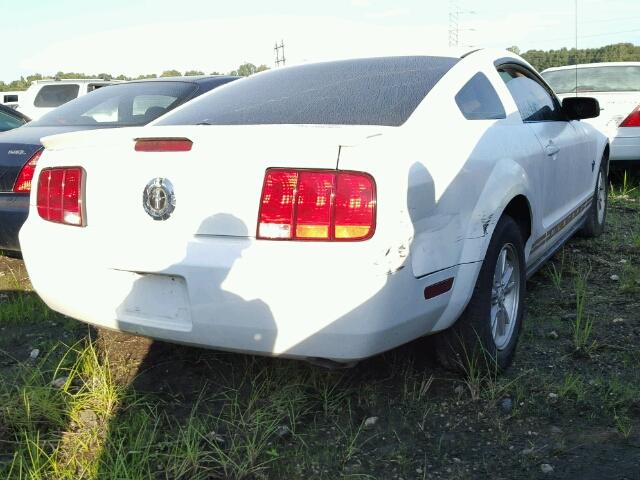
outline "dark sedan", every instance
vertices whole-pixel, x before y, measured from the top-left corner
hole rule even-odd
[[[145,125],[174,108],[212,89],[239,78],[231,76],[176,77],[121,83],[102,88],[63,105],[40,118],[21,127],[0,134],[0,250],[19,251],[18,233],[28,214],[30,192],[33,173],[42,149],[41,138],[51,135],[81,130]]]
[[[29,117],[7,106],[0,104],[0,132],[4,132],[21,126],[25,124],[30,121]]]

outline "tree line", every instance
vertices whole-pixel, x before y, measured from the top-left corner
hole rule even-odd
[[[578,63],[590,63],[624,61],[640,61],[640,47],[630,43],[619,43],[596,48],[583,49],[567,48],[544,50],[529,50],[523,53],[516,45],[507,49],[520,55],[539,71],[552,67],[571,65]],[[132,77],[121,75],[116,76],[106,73],[101,73],[97,75],[88,75],[83,73],[69,72],[58,72],[53,76],[44,76],[38,73],[21,78],[8,83],[0,81],[0,91],[13,91],[26,90],[34,80],[49,79],[100,78],[104,80],[132,80],[158,78],[157,74],[149,74]],[[258,66],[251,63],[244,63],[235,70],[227,73],[229,75],[247,76],[270,68],[263,64]],[[204,71],[196,70],[188,70],[183,73],[174,69],[162,72],[159,77],[182,76],[191,76],[204,75]],[[210,75],[219,75],[219,72],[211,72]]]
[[[53,79],[99,78],[105,80],[122,80],[126,81],[131,80],[149,79],[161,77],[186,76],[194,76],[205,75],[204,71],[196,70],[188,70],[183,73],[175,69],[163,71],[159,76],[156,74],[148,74],[131,77],[121,74],[116,76],[106,73],[102,73],[95,75],[88,75],[84,73],[59,71],[54,75],[43,75],[38,73],[24,77],[7,83],[0,81],[0,91],[17,91],[26,90],[35,80]],[[245,63],[226,74],[236,76],[248,76],[255,73],[270,69],[264,64],[257,66],[251,63]],[[223,73],[217,72],[211,72],[210,75],[220,75]]]
[[[572,49],[563,48],[555,50],[529,50],[522,53],[517,46],[510,47],[508,50],[520,55],[539,71],[546,69],[546,68],[578,64],[608,62],[633,61],[640,61],[640,46],[636,46],[631,43],[619,43],[596,48],[580,49],[570,48]]]

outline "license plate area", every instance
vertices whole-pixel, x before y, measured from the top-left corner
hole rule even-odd
[[[129,324],[186,332],[192,330],[192,324],[186,282],[184,278],[177,276],[150,274],[133,274],[131,288],[129,293],[116,311],[118,321]]]

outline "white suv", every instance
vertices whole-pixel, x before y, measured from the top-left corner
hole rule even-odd
[[[36,120],[46,113],[61,105],[78,97],[84,95],[104,86],[112,84],[117,82],[98,79],[70,79],[66,80],[42,80],[34,81],[32,85],[21,95],[19,110],[33,120]]]

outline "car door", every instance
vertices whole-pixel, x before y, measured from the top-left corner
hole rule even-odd
[[[559,231],[558,225],[569,226],[566,221],[574,210],[583,200],[584,186],[589,184],[588,178],[591,173],[591,166],[588,162],[588,145],[583,129],[576,128],[573,122],[567,120],[556,97],[534,73],[520,65],[509,64],[498,67],[499,73],[513,97],[524,122],[534,133],[541,145],[541,165],[543,182],[542,222],[545,233],[555,227]]]

